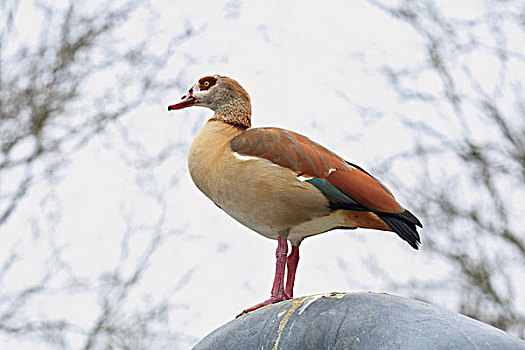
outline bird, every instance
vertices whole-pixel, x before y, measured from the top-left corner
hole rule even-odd
[[[197,106],[210,108],[214,113],[193,139],[188,154],[188,165],[190,176],[197,187],[220,208],[243,225],[264,236],[277,241],[275,273],[270,298],[244,310],[239,316],[249,313],[264,306],[293,298],[293,291],[299,256],[299,246],[305,238],[336,229],[366,228],[393,232],[417,250],[421,242],[417,227],[423,227],[419,219],[398,203],[389,189],[379,180],[361,167],[346,160],[319,144],[300,134],[277,127],[251,127],[251,100],[249,94],[235,79],[222,75],[210,75],[201,78],[193,84],[179,102],[168,106],[168,111]]]

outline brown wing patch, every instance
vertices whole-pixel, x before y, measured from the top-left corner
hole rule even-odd
[[[328,175],[327,180],[342,192],[364,206],[375,211],[390,213],[400,213],[404,211],[391,194],[386,191],[373,177],[358,169],[354,169],[351,171],[333,171]]]
[[[267,159],[274,163],[290,169],[294,171],[299,175],[308,175],[314,177],[327,177],[330,169],[351,170],[350,166],[341,158],[327,149],[304,136],[287,130],[276,128],[255,128],[249,130],[233,139],[231,143],[232,150],[240,154],[255,156]]]
[[[233,151],[243,155],[254,156],[270,160],[274,163],[292,170],[299,175],[324,178],[339,190],[360,204],[373,211],[392,213],[399,213],[404,211],[391,194],[373,177],[360,169],[353,166],[331,151],[302,135],[279,128],[252,128],[232,139],[230,143]]]

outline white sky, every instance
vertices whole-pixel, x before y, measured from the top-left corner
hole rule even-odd
[[[176,151],[161,165],[151,170],[133,170],[123,160],[121,155],[134,156],[123,142],[118,127],[113,126],[74,156],[54,194],[56,198],[45,202],[35,201],[46,189],[37,187],[5,229],[21,237],[32,235],[31,213],[37,213],[40,218],[59,213],[59,222],[53,234],[64,249],[64,256],[76,275],[91,278],[114,267],[119,258],[122,236],[130,225],[153,225],[161,214],[159,199],[146,194],[152,189],[161,193],[166,205],[166,219],[161,232],[177,231],[164,244],[149,266],[141,286],[130,298],[139,308],[151,299],[165,298],[177,306],[168,323],[181,333],[180,349],[188,347],[244,309],[268,297],[273,279],[275,242],[262,237],[237,223],[201,194],[191,181],[186,166],[186,153],[192,138],[212,112],[204,109],[190,109],[168,113],[166,107],[180,99],[187,89],[173,88],[122,120],[133,140],[141,143],[149,155],[155,154],[173,142],[181,143],[185,151]],[[158,45],[179,32],[186,19],[202,32],[179,47],[163,74],[177,76],[184,67],[183,79],[188,87],[200,77],[215,73],[226,74],[238,80],[251,95],[254,109],[253,125],[283,127],[304,134],[368,170],[388,155],[410,149],[412,142],[395,115],[401,108],[416,116],[429,112],[417,106],[402,106],[377,69],[385,64],[408,65],[422,60],[420,39],[411,29],[363,1],[305,2],[277,1],[244,1],[237,11],[237,0],[227,1],[197,1],[155,2],[152,6],[159,16],[154,24],[161,32],[152,39],[152,45]],[[335,291],[363,291],[386,292],[380,276],[372,276],[363,265],[372,258],[395,279],[402,282],[413,276],[436,275],[447,272],[446,267],[426,256],[424,246],[426,231],[422,231],[423,247],[418,253],[393,234],[369,230],[338,231],[307,239],[302,245],[295,291],[296,296]],[[96,316],[95,295],[50,296],[33,312],[67,316],[79,324],[89,324]],[[23,265],[11,280],[13,288],[31,281],[46,252],[28,245],[27,251],[33,258]],[[129,246],[131,256],[142,251],[150,239],[151,229],[132,236]],[[392,113],[381,119],[369,118],[366,124],[357,111],[363,105]],[[444,2],[456,14],[474,11],[473,1],[453,2]],[[401,203],[410,209],[410,201],[391,188]],[[422,85],[431,90],[437,82],[430,76]],[[15,345],[8,340],[2,339],[1,347]],[[181,286],[178,282],[181,278],[188,281]],[[189,57],[198,63],[189,64]]]

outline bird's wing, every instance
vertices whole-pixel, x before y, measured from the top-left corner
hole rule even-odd
[[[361,168],[346,161],[331,151],[302,135],[279,128],[253,128],[232,139],[231,144],[232,150],[242,155],[251,156],[267,159],[278,165],[292,170],[302,179],[306,179],[320,189],[328,197],[334,201],[334,205],[344,205],[345,197],[349,197],[354,205],[358,204],[364,209],[372,211],[390,213],[400,213],[405,211],[394,198],[390,191],[375,178]]]
[[[278,165],[294,171],[301,180],[307,181],[318,188],[328,198],[331,209],[342,209],[373,212],[395,232],[417,250],[420,239],[415,226],[423,227],[417,218],[397,202],[392,194],[382,183],[359,166],[348,162],[329,150],[304,136],[290,131],[278,128],[251,128],[229,141],[233,152],[241,155],[257,157],[266,159]]]

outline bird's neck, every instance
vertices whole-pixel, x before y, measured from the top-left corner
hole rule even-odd
[[[238,128],[246,129],[251,127],[251,106],[248,104],[242,104],[233,104],[225,105],[220,109],[217,110],[211,120],[218,120]]]

